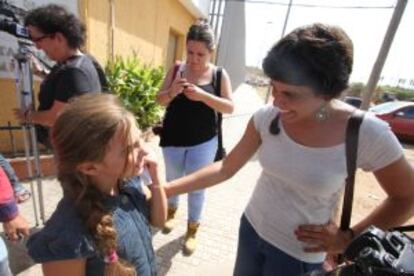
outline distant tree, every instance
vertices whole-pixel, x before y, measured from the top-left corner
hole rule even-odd
[[[351,83],[349,88],[345,91],[344,96],[360,97],[362,96],[362,92],[365,86],[363,83],[357,82],[359,83]]]
[[[410,101],[413,100],[414,96],[414,91],[413,89],[409,89],[398,87],[390,86],[386,85],[388,86],[381,86],[380,89],[379,98],[381,98],[384,93],[386,93],[390,95],[393,95],[396,99],[401,100],[406,100]]]

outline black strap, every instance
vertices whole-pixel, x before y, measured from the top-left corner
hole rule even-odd
[[[101,87],[101,92],[107,93],[111,93],[114,91],[110,91],[110,89],[108,79],[105,73],[105,71],[96,59],[92,55],[86,54],[87,57],[92,61],[93,65],[95,68],[98,75],[99,80]]]
[[[217,67],[214,69],[213,76],[213,85],[215,93],[216,96],[221,97],[221,87],[222,71],[222,67]],[[218,147],[220,150],[223,146],[222,131],[222,113],[218,112],[217,113],[217,122],[218,142]]]
[[[344,197],[340,227],[341,230],[345,230],[349,229],[352,210],[353,197],[355,177],[358,146],[359,130],[361,124],[363,120],[365,113],[360,110],[355,110],[352,114],[348,121],[346,132],[346,139],[345,144],[346,150],[347,172],[346,184]]]
[[[98,76],[99,82],[101,87],[101,91],[99,92],[108,93],[112,93],[112,91],[110,91],[108,80],[104,70],[97,60],[96,61],[95,57],[89,54],[84,54],[80,56],[75,55],[71,58],[79,57],[79,58],[76,62],[76,67],[80,67],[80,65],[84,58],[85,58],[89,59],[92,63],[95,69]]]

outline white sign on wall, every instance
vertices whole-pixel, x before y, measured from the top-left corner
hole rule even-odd
[[[14,37],[3,32],[0,32],[0,78],[14,78],[14,69],[12,65],[12,59],[14,55],[17,51],[17,42],[15,38]]]
[[[15,70],[13,64],[13,56],[17,53],[18,49],[18,45],[17,40],[14,36],[4,32],[0,30],[0,78],[15,78]],[[78,9],[77,0],[8,0],[7,3],[17,7],[25,10],[29,10],[46,4],[52,3],[61,5],[66,7],[70,11],[78,16]],[[0,19],[5,17],[0,14]]]

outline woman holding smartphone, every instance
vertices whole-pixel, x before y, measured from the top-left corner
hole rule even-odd
[[[234,108],[231,96],[232,89],[229,77],[225,70],[222,71],[220,98],[213,84],[213,78],[217,67],[210,62],[215,48],[214,36],[211,28],[205,20],[201,20],[190,27],[186,37],[186,61],[176,65],[168,71],[162,87],[157,96],[157,102],[167,108],[160,137],[160,146],[162,147],[166,170],[167,181],[171,181],[195,171],[213,162],[218,147],[216,113],[232,113]],[[188,193],[188,226],[184,246],[184,253],[188,255],[192,254],[196,247],[195,237],[200,224],[201,217],[204,201],[204,189]],[[179,200],[177,196],[169,198],[168,218],[163,230],[164,233],[169,233],[176,223],[175,216]]]

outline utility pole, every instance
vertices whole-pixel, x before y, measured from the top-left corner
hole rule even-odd
[[[370,100],[372,96],[377,85],[379,79],[393,40],[408,1],[409,0],[398,0],[397,4],[395,8],[390,22],[386,33],[376,61],[373,67],[367,84],[363,92],[363,99],[361,107],[362,110],[367,110],[369,106]]]
[[[288,21],[288,20],[290,13],[291,8],[293,0],[290,0],[287,11],[285,18],[284,25],[282,31],[281,38],[283,38],[285,34],[286,29]]]
[[[220,44],[219,29],[219,24],[222,30],[222,27],[223,19],[219,18],[224,16],[224,11],[225,5],[223,9],[222,5],[225,4],[223,0],[212,0],[210,4],[210,25],[214,31],[214,35],[216,42],[216,50],[215,54],[213,58],[216,65],[218,57]],[[221,36],[221,31],[220,34]]]
[[[283,27],[281,35],[281,38],[283,38],[285,34],[286,29],[289,17],[291,8],[292,6],[293,0],[290,0],[289,3],[287,10]],[[266,94],[265,99],[265,103],[266,105],[269,101],[271,92],[272,92],[272,87],[271,83],[269,83]]]
[[[115,45],[115,4],[114,0],[109,0],[109,15],[108,34],[108,61],[112,62],[114,61]]]

